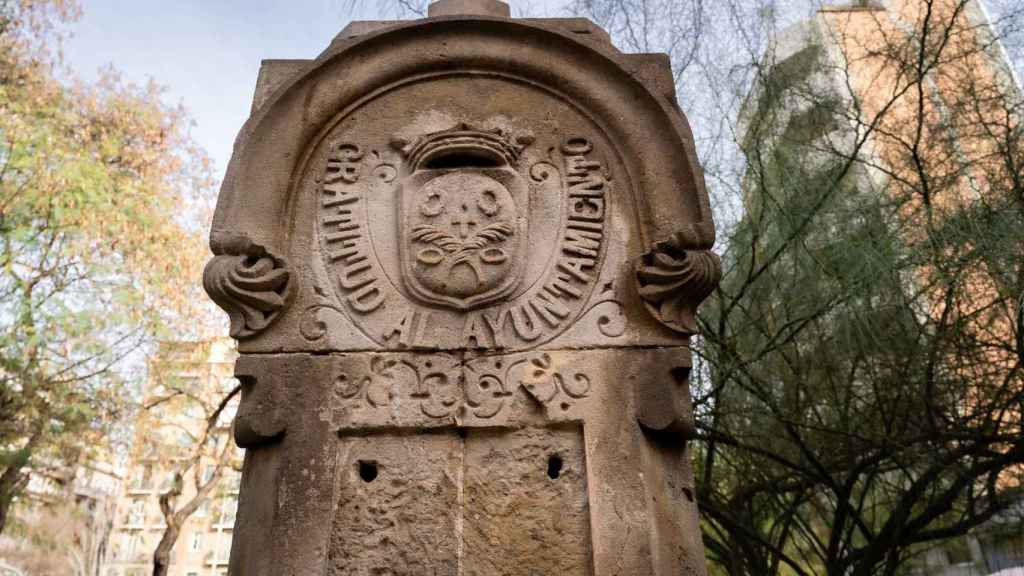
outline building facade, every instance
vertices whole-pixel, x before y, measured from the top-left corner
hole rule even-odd
[[[15,505],[15,522],[0,538],[0,576],[19,576],[23,574],[69,574],[77,576],[98,576],[104,559],[107,555],[110,535],[113,525],[116,500],[121,488],[122,472],[108,451],[101,450],[76,465],[37,463],[31,472],[26,489]]]
[[[999,146],[1019,132],[1021,83],[994,31],[982,0],[858,0],[828,3],[813,16],[774,36],[765,59],[765,74],[746,101],[741,124],[741,143],[748,157],[789,146],[801,153],[792,162],[803,165],[822,165],[848,156],[860,158],[847,183],[850,192],[834,202],[838,208],[816,222],[822,232],[809,236],[808,244],[832,242],[845,218],[859,218],[857,193],[886,194],[908,198],[939,183],[935,196],[920,195],[920,202],[933,202],[931,213],[940,219],[989,194],[993,188],[1008,189],[1003,180],[1016,177],[1001,164],[1007,155]],[[923,544],[909,564],[909,573],[922,576],[1024,575],[1024,510],[1019,505],[973,529],[967,536]],[[976,334],[1015,334],[1011,314],[992,304],[999,288],[983,270],[967,272],[962,280],[977,296],[974,309],[969,302],[957,310],[978,319],[967,331]],[[941,295],[929,295],[924,270],[900,279],[924,295],[922,310],[943,310]],[[757,214],[760,199],[750,197],[761,190],[755,180],[779,168],[770,164],[759,173],[748,173],[744,193],[748,216]],[[1018,361],[1012,350],[993,350],[985,359],[988,365],[1010,370]],[[1000,477],[1001,489],[1010,495],[1020,492],[1020,470]],[[917,199],[893,211],[893,219],[913,223]],[[920,32],[930,24],[940,29],[948,23],[948,27],[922,41]],[[942,49],[943,57],[933,62],[925,55]],[[923,72],[924,80],[916,84],[907,78]],[[1019,421],[1020,414],[1009,410],[1005,418]],[[970,399],[959,409],[970,410]]]

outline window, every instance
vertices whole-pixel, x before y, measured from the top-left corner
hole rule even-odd
[[[198,532],[193,534],[191,542],[191,550],[196,551],[201,550],[202,546],[202,534]]]
[[[177,436],[177,443],[180,447],[185,448],[189,448],[193,443],[193,438],[188,432],[184,431],[178,431]]]
[[[217,422],[218,426],[225,428],[230,428],[238,409],[238,402],[236,398],[229,403],[220,414]]]
[[[136,498],[131,500],[127,521],[126,523],[130,525],[140,525],[144,523],[145,517],[145,506],[146,502],[144,498]]]
[[[223,505],[224,519],[222,523],[229,524],[234,524],[237,512],[238,501],[234,498],[224,498]]]
[[[133,559],[136,554],[138,553],[142,546],[141,536],[136,533],[127,536],[127,541],[124,550],[124,559]]]
[[[958,538],[948,541],[945,546],[948,565],[953,565],[968,564],[972,562],[971,552],[966,538]]]
[[[227,474],[227,491],[237,494],[240,490],[241,478],[241,473],[233,470],[229,470]]]
[[[224,393],[230,392],[236,386],[239,384],[239,380],[234,377],[229,377],[220,381],[220,391]]]
[[[149,465],[145,465],[141,470],[137,472],[131,484],[130,488],[133,490],[148,490],[152,488],[152,467]]]
[[[1007,558],[1016,563],[1024,560],[1024,534],[1009,534],[998,537],[995,543],[995,547]]]

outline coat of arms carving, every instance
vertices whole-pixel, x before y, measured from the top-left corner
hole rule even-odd
[[[425,135],[413,142],[397,141],[393,143],[405,157],[407,175],[400,183],[399,241],[404,285],[411,295],[426,303],[463,310],[479,307],[510,295],[521,281],[527,244],[529,197],[529,186],[516,169],[520,154],[532,140],[529,136],[514,137],[499,129],[483,130],[463,124],[450,129]]]

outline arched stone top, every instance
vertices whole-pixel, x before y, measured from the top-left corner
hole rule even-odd
[[[697,161],[688,124],[677,105],[668,59],[663,55],[626,55],[615,50],[592,23],[579,20],[518,20],[480,16],[449,16],[394,24],[356,37],[337,39],[329,49],[281,83],[253,112],[240,133],[222,186],[211,234],[211,248],[216,255],[240,254],[280,256],[288,253],[295,184],[303,169],[307,154],[347,110],[407,79],[454,72],[489,74],[513,77],[560,94],[590,117],[617,146],[617,152],[632,185],[644,244],[649,247],[670,244],[682,250],[707,250],[714,241],[714,230],[703,175]]]

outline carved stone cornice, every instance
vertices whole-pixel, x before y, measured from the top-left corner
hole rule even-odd
[[[281,440],[287,428],[287,413],[289,405],[283,395],[281,379],[268,365],[264,359],[242,356],[236,361],[235,376],[242,384],[242,395],[233,425],[233,433],[238,446],[247,449],[269,444]]]
[[[653,371],[635,381],[635,415],[640,426],[649,433],[675,438],[684,442],[694,438],[696,431],[688,380],[691,369],[688,358],[685,366],[677,366],[666,373],[661,371]]]
[[[249,338],[263,331],[276,320],[286,305],[289,288],[290,271],[284,261],[267,253],[264,249],[251,245],[242,249],[216,256],[210,260],[204,270],[203,281],[204,288],[213,301],[228,314],[230,321],[230,336],[238,340]]]
[[[714,242],[714,231],[711,225],[697,224],[676,234],[669,240],[656,244],[643,256],[637,269],[638,291],[648,311],[659,321],[673,330],[692,335],[697,332],[696,317],[697,308],[716,288],[722,276],[720,258],[710,250]]]

